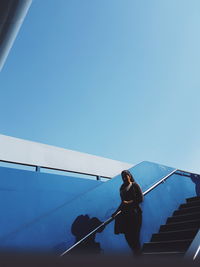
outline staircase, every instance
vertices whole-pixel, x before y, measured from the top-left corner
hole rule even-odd
[[[194,197],[186,199],[186,204],[181,204],[178,210],[174,211],[173,215],[167,219],[166,225],[161,225],[158,233],[152,235],[152,237],[149,243],[144,243],[143,248],[143,257],[145,258],[154,257],[152,258],[163,257],[169,257],[182,258],[186,252],[194,238],[200,227],[200,197]]]

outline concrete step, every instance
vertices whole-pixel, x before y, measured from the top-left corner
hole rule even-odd
[[[187,214],[173,216],[168,218],[166,222],[167,223],[173,223],[178,222],[189,221],[197,219],[200,219],[200,212],[195,213]]]
[[[195,219],[197,220],[186,221],[173,223],[169,223],[165,225],[161,225],[159,231],[160,232],[170,231],[185,230],[195,228],[200,228],[200,219]]]
[[[200,207],[198,206],[195,207],[183,208],[179,210],[173,211],[175,212],[171,215],[173,216],[180,215],[189,214],[193,213],[200,212]]]
[[[194,229],[183,230],[173,231],[160,232],[152,235],[151,242],[167,241],[178,240],[193,239],[198,231],[198,228],[194,228]]]
[[[191,201],[184,204],[181,204],[179,207],[179,209],[183,208],[187,208],[192,207],[200,206],[200,201]]]
[[[200,196],[196,196],[196,197],[187,198],[186,201],[189,202],[196,201],[200,201]]]
[[[171,241],[155,242],[144,243],[143,247],[143,251],[144,253],[149,252],[175,252],[173,251],[185,252],[188,248],[190,245],[192,241],[192,239],[188,239],[184,240],[175,240]]]

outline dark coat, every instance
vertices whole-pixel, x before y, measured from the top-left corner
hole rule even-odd
[[[120,194],[122,202],[116,211],[116,214],[121,209],[121,213],[115,218],[115,226],[114,230],[115,234],[124,233],[130,233],[135,231],[139,231],[141,224],[142,211],[139,205],[143,200],[143,194],[139,185],[135,182],[134,181],[128,191],[124,190],[126,186],[123,184],[120,188]],[[133,202],[129,204],[124,204],[123,202],[124,200],[128,201],[133,200]]]

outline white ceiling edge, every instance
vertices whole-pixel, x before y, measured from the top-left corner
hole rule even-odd
[[[4,135],[0,134],[0,161],[4,161],[9,162],[16,163],[33,166],[37,166],[59,170],[70,171],[87,174],[94,175],[109,177],[113,177],[121,173],[121,171],[125,169],[129,169],[135,165],[131,164],[89,154],[62,148],[45,144],[40,143],[17,138]]]

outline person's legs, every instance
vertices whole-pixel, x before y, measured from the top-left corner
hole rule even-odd
[[[134,254],[134,255],[139,256],[141,253],[140,235],[140,230],[142,222],[142,213],[140,212],[136,212],[138,213],[135,213],[133,222],[134,222],[131,228],[129,227],[125,233],[125,238],[128,244],[132,250]]]
[[[125,233],[125,238],[129,246],[132,250],[135,256],[136,255],[140,255],[141,253],[141,247],[139,239],[137,236],[138,235],[134,235],[131,233]]]

